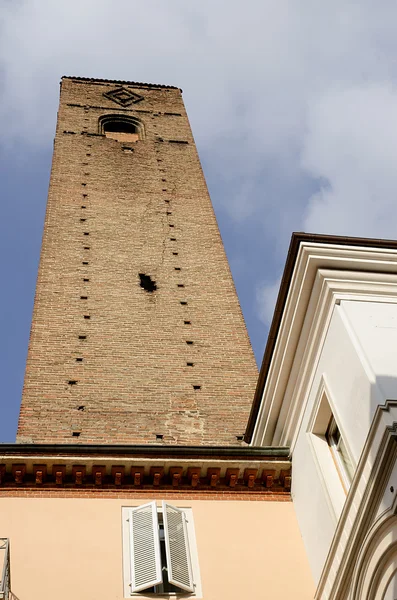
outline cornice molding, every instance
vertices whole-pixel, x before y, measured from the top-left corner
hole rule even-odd
[[[240,455],[231,456],[209,455],[177,455],[156,453],[148,454],[143,447],[141,453],[107,453],[105,447],[101,452],[75,448],[73,452],[61,451],[50,453],[39,449],[26,452],[24,445],[14,445],[9,451],[0,456],[0,494],[12,493],[17,490],[49,490],[53,489],[82,490],[119,490],[135,492],[157,489],[172,491],[208,492],[231,491],[238,493],[249,493],[254,492],[271,496],[289,494],[291,483],[291,464],[287,456],[243,456],[245,449],[241,449]]]
[[[293,445],[303,408],[307,388],[321,349],[334,306],[344,300],[359,300],[397,302],[397,249],[387,249],[321,245],[307,242],[300,245],[273,352],[264,381],[261,401],[252,440],[253,445]]]

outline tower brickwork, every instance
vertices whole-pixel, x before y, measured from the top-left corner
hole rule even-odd
[[[64,77],[62,83],[48,200],[17,442],[53,443],[176,444],[209,445],[234,445],[248,418],[256,384],[257,369],[179,88]]]

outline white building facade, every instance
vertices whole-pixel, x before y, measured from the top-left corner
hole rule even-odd
[[[253,445],[290,446],[293,472],[292,495],[297,516],[317,590],[315,599],[358,599],[395,600],[397,596],[397,435],[397,243],[387,241],[294,234],[261,372],[247,436]]]

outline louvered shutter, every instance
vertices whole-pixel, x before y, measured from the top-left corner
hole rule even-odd
[[[167,560],[168,574],[168,578],[170,583],[182,589],[190,592],[194,591],[192,571],[187,529],[186,519],[184,511],[169,504],[163,501],[163,518]]]
[[[156,502],[154,501],[135,508],[131,509],[130,520],[131,558],[131,592],[137,592],[162,583],[162,575],[159,534]]]

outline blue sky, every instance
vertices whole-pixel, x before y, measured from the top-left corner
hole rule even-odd
[[[181,87],[257,360],[261,360],[278,285],[292,231],[301,231],[397,238],[397,39],[395,34],[397,3],[385,0],[380,4],[372,1],[326,0],[251,0],[243,5],[235,0],[203,0],[199,3],[176,0],[117,1],[103,0],[0,0],[0,171],[1,181],[0,258],[1,263],[0,350],[0,441],[14,441],[23,380],[50,167],[60,76],[70,75],[164,83]]]

